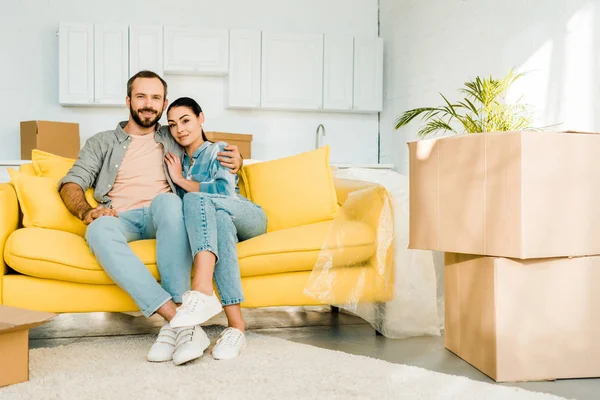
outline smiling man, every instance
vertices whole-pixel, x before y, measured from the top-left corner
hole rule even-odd
[[[163,159],[167,153],[182,154],[182,149],[172,137],[167,126],[161,127],[158,122],[167,106],[167,83],[156,73],[142,70],[128,80],[126,103],[130,111],[129,120],[120,122],[115,129],[98,133],[87,140],[76,162],[59,184],[60,195],[70,212],[87,224],[86,239],[91,251],[110,278],[131,296],[146,317],[158,313],[168,321],[172,319],[185,291],[189,290],[192,258],[183,219],[181,199],[175,193],[176,188],[169,175]],[[200,326],[177,329],[171,328],[167,321],[147,356],[149,361],[173,361],[178,365],[200,357],[210,342]],[[128,245],[131,241],[156,238],[156,258],[161,280],[159,284],[144,264]],[[221,155],[220,162],[234,173],[241,167],[242,160],[237,147],[231,146]],[[85,191],[92,186],[99,206],[93,209],[85,198]]]

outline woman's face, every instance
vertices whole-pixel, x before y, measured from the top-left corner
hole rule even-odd
[[[191,145],[202,137],[202,125],[204,121],[204,116],[202,112],[197,117],[190,108],[182,106],[171,108],[168,113],[168,123],[170,132],[174,138],[181,146],[185,147]]]

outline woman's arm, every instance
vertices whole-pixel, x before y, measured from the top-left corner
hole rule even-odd
[[[199,188],[201,192],[218,194],[232,196],[236,194],[235,187],[236,189],[236,181],[237,175],[231,173],[229,168],[222,166],[217,157],[218,152],[221,152],[226,145],[225,143],[219,143],[213,153],[209,167],[211,180],[206,182],[201,182]]]

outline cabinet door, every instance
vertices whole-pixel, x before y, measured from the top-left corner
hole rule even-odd
[[[370,39],[363,39],[355,38],[354,57],[354,110],[377,112],[382,111],[383,95],[383,42],[380,38]]]
[[[95,25],[95,39],[95,103],[103,105],[125,105],[126,89],[129,69],[128,26]]]
[[[226,94],[227,108],[260,108],[261,58],[261,31],[253,31],[231,30],[229,38],[229,73],[227,79]]]
[[[324,40],[324,76],[323,99],[323,108],[326,110],[351,110],[353,106],[353,95],[354,43],[354,38],[351,36],[333,35],[325,35]]]
[[[217,75],[224,75],[228,72],[229,34],[227,30],[213,30],[193,28],[164,27],[164,72],[174,74]]]
[[[309,110],[317,110],[322,108],[323,96],[323,36],[319,34],[303,34],[273,33],[263,32],[262,39],[262,51],[261,104],[263,108]]]
[[[59,103],[63,105],[80,105],[93,103],[94,99],[94,30],[92,24],[59,23]]]
[[[130,26],[129,31],[129,76],[133,76],[138,72],[142,70],[149,70],[163,76],[163,31],[161,26]]]

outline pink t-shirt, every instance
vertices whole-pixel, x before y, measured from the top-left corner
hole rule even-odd
[[[131,143],[127,149],[121,165],[115,165],[118,171],[112,190],[108,194],[112,202],[113,208],[118,212],[149,206],[152,199],[159,194],[172,192],[165,174],[163,163],[163,152],[162,145],[156,142],[153,134],[142,135],[131,135]]]

